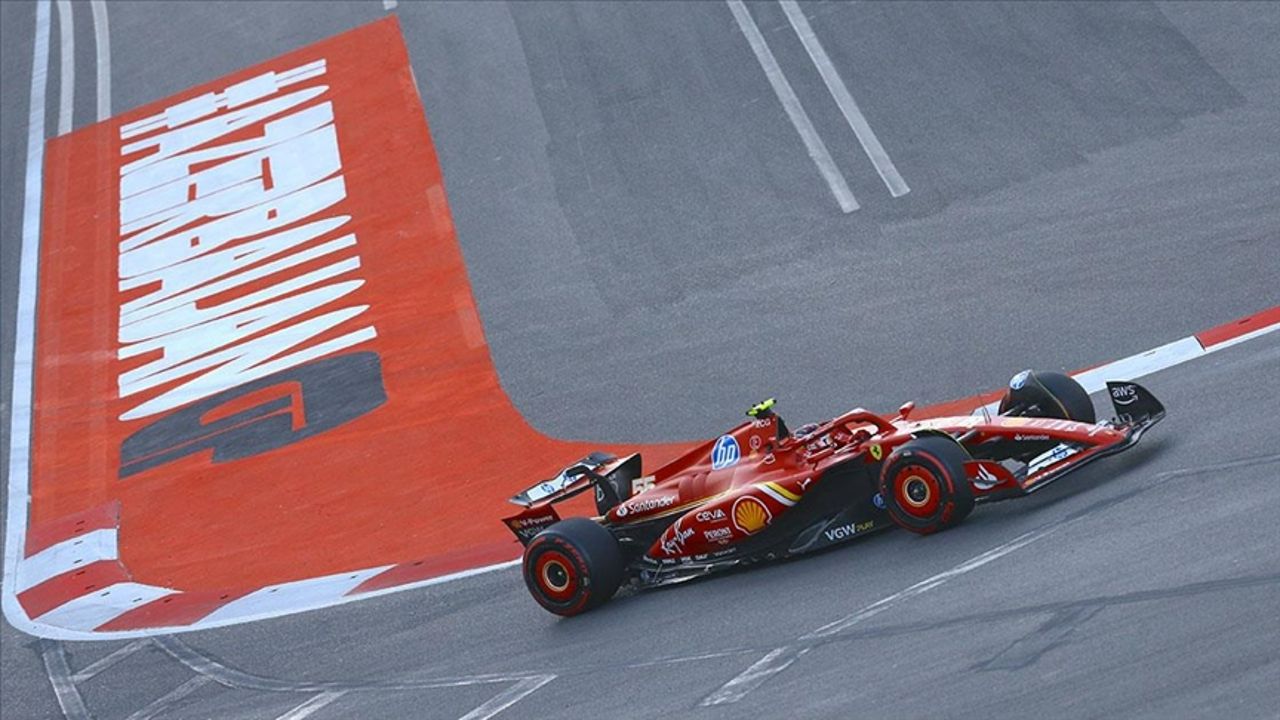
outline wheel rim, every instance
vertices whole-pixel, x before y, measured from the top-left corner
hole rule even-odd
[[[918,518],[930,518],[936,511],[940,502],[940,490],[936,477],[927,469],[918,465],[907,465],[899,470],[894,476],[894,487],[898,506],[903,512]]]
[[[557,550],[549,550],[540,555],[537,561],[534,574],[538,586],[545,595],[553,600],[563,602],[573,597],[578,588],[578,578],[573,564],[567,556]]]

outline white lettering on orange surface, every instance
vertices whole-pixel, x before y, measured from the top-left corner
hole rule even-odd
[[[160,113],[122,128],[123,154],[121,171],[119,289],[126,297],[119,310],[119,358],[135,361],[119,374],[119,396],[137,400],[120,418],[128,421],[160,413],[375,338],[376,328],[357,319],[369,308],[357,300],[363,281],[355,234],[337,235],[352,218],[340,207],[346,195],[332,104],[324,98],[328,85],[305,86],[280,96],[281,89],[324,75],[324,60],[279,73],[269,72],[214,93],[187,100]]]

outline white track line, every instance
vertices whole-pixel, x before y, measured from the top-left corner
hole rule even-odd
[[[398,3],[397,0],[383,0],[383,4],[384,10],[390,11],[396,9]]]
[[[315,695],[277,718],[277,720],[302,720],[333,702],[347,693],[343,691],[327,691]]]
[[[128,643],[76,672],[71,678],[76,682],[81,682],[91,679],[146,646],[146,641],[139,640]]]
[[[58,122],[58,135],[66,134],[72,129],[74,105],[75,65],[73,12],[70,0],[57,0],[56,4],[60,34],[60,98]]]
[[[130,715],[126,720],[149,720],[158,716],[163,717],[170,717],[169,712],[181,701],[204,686],[214,682],[211,678],[201,675],[196,675],[163,696]]]
[[[804,142],[809,154],[823,176],[844,213],[850,213],[860,207],[822,140],[813,125],[755,22],[752,18],[742,0],[726,0],[731,11],[789,118]]]
[[[795,0],[779,0],[779,3],[849,125],[873,165],[894,198],[910,193],[910,189],[876,136],[825,50],[818,40],[801,8]]]
[[[776,648],[706,697],[700,704],[706,706],[736,703],[770,678],[786,669],[809,650],[812,642],[838,634],[908,599],[925,593],[963,575],[973,571],[1047,536],[1063,525],[1054,526],[1026,533],[940,573],[925,579],[899,592],[881,599],[845,617],[823,626],[800,637],[799,644]]]
[[[555,674],[549,674],[524,678],[460,718],[460,720],[488,720],[556,678]]]
[[[97,64],[96,69],[97,91],[97,121],[107,120],[111,115],[111,81],[108,13],[105,0],[91,0],[90,4],[93,18]]]
[[[5,615],[15,627],[30,632],[31,626],[13,591],[18,565],[24,554],[29,498],[29,469],[37,257],[39,249],[46,93],[49,55],[50,5],[48,0],[42,0],[36,7],[25,182],[17,305],[15,313],[15,336],[11,401],[10,440],[3,583],[6,589],[0,596]]]
[[[49,640],[40,640],[41,655],[57,701],[66,720],[90,720],[92,717],[72,678],[63,643]]]

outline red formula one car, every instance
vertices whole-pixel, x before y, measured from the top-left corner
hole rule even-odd
[[[646,475],[639,454],[618,458],[596,452],[510,499],[524,510],[504,521],[524,545],[523,574],[531,594],[546,610],[569,617],[607,602],[625,581],[639,588],[680,581],[723,568],[815,551],[895,524],[924,535],[957,525],[980,503],[1025,496],[1097,458],[1126,450],[1166,414],[1163,405],[1145,389],[1132,381],[1106,383],[1117,417],[1097,423],[1088,393],[1068,375],[1027,370],[1013,377],[995,415],[984,414],[911,421],[912,402],[905,404],[891,420],[859,408],[824,423],[789,431],[768,400],[749,410],[750,420]],[[593,488],[599,517],[560,519],[552,504]]]

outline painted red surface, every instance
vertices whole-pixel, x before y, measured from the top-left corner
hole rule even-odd
[[[375,585],[418,579],[515,558],[521,549],[499,521],[511,494],[590,450],[611,448],[549,438],[528,425],[504,395],[485,344],[449,212],[441,173],[396,20],[388,18],[49,142],[37,338],[35,429],[29,552],[44,543],[37,528],[68,524],[102,506],[119,504],[120,559],[133,581],[185,591],[191,596],[159,602],[113,621],[112,627],[195,619],[236,593],[266,585],[387,564],[401,568]],[[136,420],[120,419],[140,398],[121,398],[117,378],[158,356],[120,358],[119,308],[149,289],[119,289],[121,166],[147,154],[124,152],[120,129],[180,103],[271,71],[279,72],[324,59],[325,75],[295,87],[327,87],[320,99],[331,102],[347,196],[332,210],[351,219],[316,242],[354,232],[362,286],[351,297],[368,307],[360,321],[375,327],[377,336],[349,349],[378,355],[387,402],[352,421],[273,451],[216,463],[209,449],[121,478],[121,443],[165,413]],[[287,399],[293,429],[306,420],[295,389],[286,384],[206,413],[201,422],[212,423],[277,396]],[[274,275],[203,301],[206,308],[271,286]],[[265,132],[259,121],[217,141],[248,140]],[[677,447],[643,447],[654,463],[676,454]]]
[[[1275,324],[1280,323],[1280,306],[1276,306],[1254,314],[1213,328],[1197,334],[1197,338],[1203,347],[1207,349],[1240,336]]]

